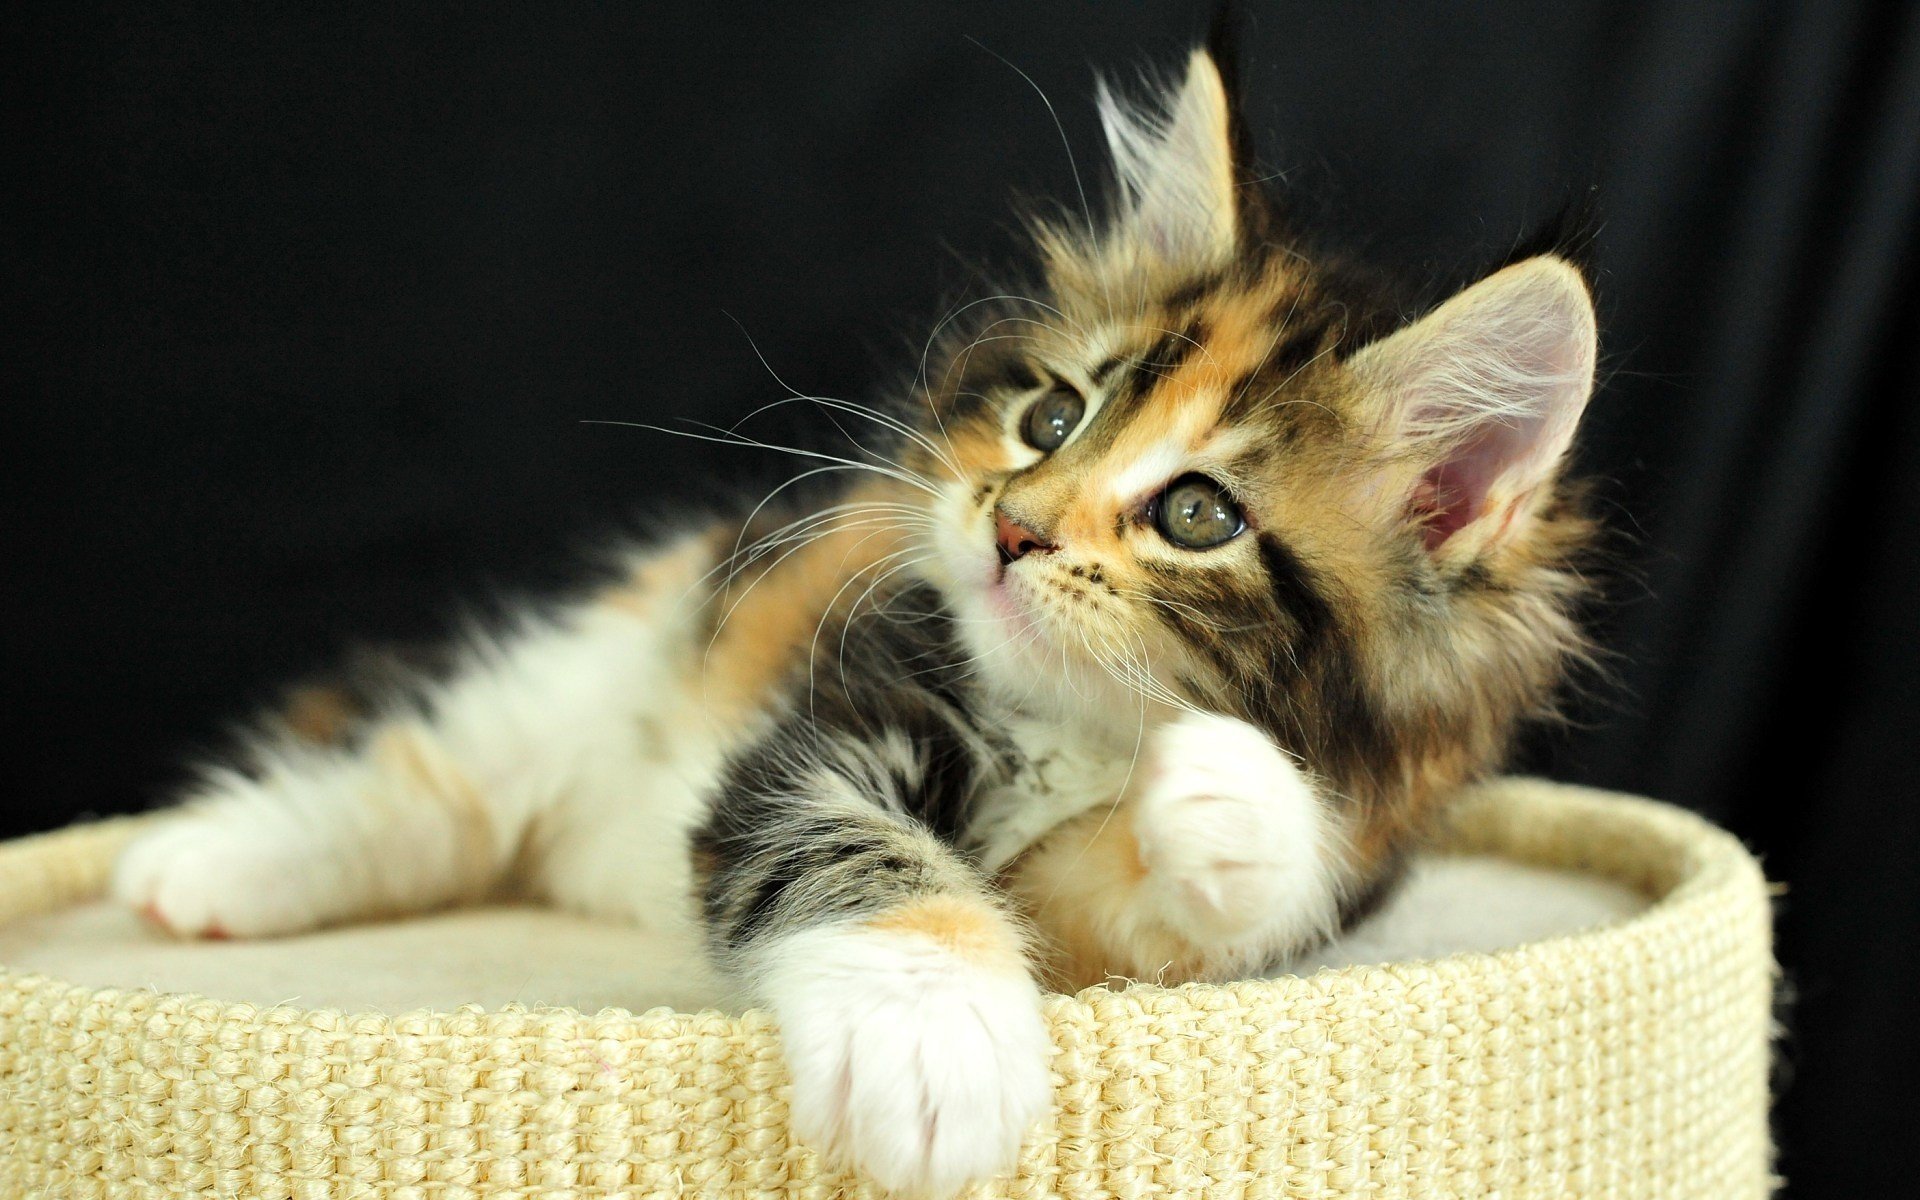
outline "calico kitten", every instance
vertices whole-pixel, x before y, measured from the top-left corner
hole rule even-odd
[[[801,1138],[895,1190],[939,1194],[1005,1167],[1051,1095],[1039,991],[1110,978],[1220,979],[1263,970],[1324,939],[1380,896],[1452,787],[1495,768],[1520,722],[1542,713],[1581,639],[1570,613],[1582,589],[1574,563],[1593,532],[1560,468],[1594,378],[1596,324],[1586,279],[1565,250],[1523,254],[1412,322],[1370,296],[1346,270],[1308,259],[1251,179],[1236,115],[1215,57],[1197,51],[1178,85],[1146,104],[1099,96],[1119,183],[1115,215],[1100,232],[1041,225],[1042,296],[980,305],[887,411],[857,409],[890,439],[874,455],[820,463],[864,481],[793,520],[721,522],[635,558],[616,586],[470,649],[450,668],[363,712],[332,691],[309,692],[239,765],[211,772],[178,820],[136,841],[117,867],[117,894],[180,935],[270,935],[478,898],[509,882],[553,902],[652,925],[777,1016],[792,1071],[792,1123]]]

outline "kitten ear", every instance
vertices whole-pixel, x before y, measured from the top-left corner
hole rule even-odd
[[[1383,432],[1425,468],[1406,500],[1410,516],[1420,522],[1428,550],[1474,553],[1511,536],[1554,476],[1592,392],[1598,347],[1593,299],[1582,272],[1558,255],[1540,255],[1513,264],[1465,289],[1421,320],[1354,355],[1349,364],[1384,401]]]
[[[1111,236],[1136,251],[1147,253],[1172,266],[1200,268],[1215,265],[1234,254],[1238,230],[1235,149],[1237,123],[1226,78],[1211,51],[1202,48],[1191,54],[1183,82],[1156,102],[1137,102],[1118,95],[1102,80],[1097,83],[1097,108],[1114,163],[1122,207]]]

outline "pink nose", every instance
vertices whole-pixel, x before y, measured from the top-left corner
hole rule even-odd
[[[1009,517],[1003,508],[996,507],[995,514],[998,549],[1002,563],[1010,563],[1032,552],[1050,552],[1057,548],[1037,533]]]

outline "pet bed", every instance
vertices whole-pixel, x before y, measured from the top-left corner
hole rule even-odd
[[[456,913],[258,944],[164,944],[98,899],[114,853],[141,820],[95,824],[0,846],[0,1039],[0,1195],[40,1197],[467,1198],[870,1195],[788,1138],[778,1036],[765,1013],[580,1011],[612,1000],[687,1003],[707,993],[683,964],[646,964],[645,934],[522,909]],[[1454,954],[1368,965],[1366,930],[1329,953],[1317,972],[1218,986],[1117,986],[1050,998],[1055,1111],[1028,1139],[1017,1173],[980,1188],[979,1195],[1032,1197],[1737,1198],[1771,1191],[1768,1091],[1773,974],[1767,885],[1735,839],[1686,813],[1647,801],[1525,780],[1503,780],[1463,797],[1434,867],[1461,855],[1499,858],[1531,888],[1526,872],[1637,896],[1630,906],[1587,905],[1584,929],[1552,932],[1545,891],[1522,945],[1461,951],[1476,938],[1422,919],[1439,886],[1417,882],[1396,903],[1401,949]]]

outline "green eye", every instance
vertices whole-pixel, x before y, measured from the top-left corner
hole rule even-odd
[[[1081,421],[1086,408],[1080,396],[1068,388],[1056,386],[1041,397],[1028,409],[1021,422],[1022,437],[1027,444],[1038,450],[1049,452],[1061,446]]]
[[[1246,526],[1242,512],[1219,484],[1207,477],[1198,474],[1179,477],[1153,503],[1153,517],[1159,532],[1171,543],[1182,548],[1198,550],[1221,545],[1241,533]]]

